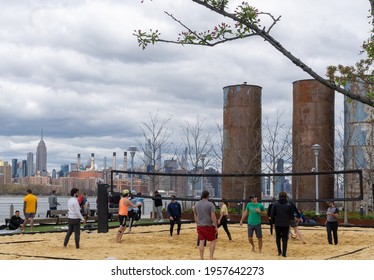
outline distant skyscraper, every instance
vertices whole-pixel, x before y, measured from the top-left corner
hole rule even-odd
[[[188,149],[186,146],[184,152],[181,157],[181,161],[180,165],[182,170],[188,170]]]
[[[62,165],[61,166],[61,172],[62,176],[60,177],[67,177],[69,172],[69,166],[68,164],[64,164]]]
[[[56,169],[53,169],[52,172],[52,178],[55,179],[57,178],[57,173]]]
[[[12,178],[16,178],[17,176],[18,160],[16,159],[12,159]]]
[[[36,173],[38,173],[43,176],[43,175],[47,175],[47,150],[46,145],[43,139],[43,131],[42,129],[41,138],[41,139],[37,147],[36,158]]]
[[[33,156],[34,156],[32,152],[28,152],[30,153],[27,153],[27,176],[33,176],[34,172],[34,167]]]
[[[26,160],[22,160],[22,177],[24,177],[28,176],[27,171],[27,162]]]
[[[151,141],[149,138],[146,144],[145,154],[147,162],[148,165],[152,165],[153,163],[152,146]]]

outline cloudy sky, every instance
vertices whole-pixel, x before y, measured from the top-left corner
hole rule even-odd
[[[259,37],[224,44],[213,48],[167,44],[157,44],[144,50],[139,48],[133,30],[159,29],[164,39],[176,39],[183,29],[164,14],[166,10],[195,30],[210,29],[225,20],[189,0],[145,0],[143,4],[138,0],[22,0],[16,1],[0,0],[0,160],[11,162],[12,158],[25,159],[28,152],[35,152],[43,130],[48,152],[48,170],[76,161],[76,155],[80,153],[83,161],[88,160],[93,152],[100,168],[105,156],[111,162],[112,151],[120,155],[140,137],[140,125],[158,112],[161,119],[172,117],[168,127],[173,131],[173,141],[181,143],[181,127],[186,121],[193,123],[198,117],[205,120],[206,130],[213,129],[217,123],[222,123],[223,107],[222,87],[244,83],[262,86],[263,118],[273,118],[277,110],[285,112],[283,121],[291,126],[292,104],[292,82],[309,77]],[[323,76],[327,65],[351,64],[357,61],[360,45],[368,36],[370,28],[368,17],[370,5],[368,0],[258,0],[249,2],[263,11],[282,16],[281,21],[273,28],[272,35],[290,51]],[[336,114],[342,112],[342,98],[337,94]],[[241,1],[232,1],[231,8],[241,3]]]

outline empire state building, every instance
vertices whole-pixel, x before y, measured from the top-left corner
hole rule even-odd
[[[38,174],[42,176],[46,176],[48,174],[47,169],[47,150],[46,145],[43,139],[43,130],[42,132],[41,139],[39,143],[38,144],[36,154],[36,174]]]

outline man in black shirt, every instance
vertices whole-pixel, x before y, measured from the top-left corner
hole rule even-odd
[[[25,221],[19,216],[21,211],[17,210],[15,212],[15,215],[12,216],[9,222],[9,224],[8,228],[11,230],[15,230],[19,228],[23,223]]]
[[[155,191],[154,193],[154,197],[152,199],[154,200],[154,204],[156,211],[157,217],[155,221],[156,222],[163,222],[162,209],[162,201],[161,196],[158,191]]]
[[[174,235],[173,234],[173,230],[175,222],[177,225],[177,235],[181,234],[180,233],[181,227],[181,216],[182,214],[181,205],[180,203],[176,201],[176,197],[177,196],[173,195],[171,197],[171,203],[168,204],[167,211],[169,216],[170,224],[170,236]]]
[[[278,256],[283,255],[281,256],[286,257],[288,239],[289,229],[289,224],[291,219],[294,219],[292,206],[287,202],[287,194],[284,192],[279,192],[279,200],[272,206],[271,213],[271,220],[274,222],[276,235],[276,243],[278,251]],[[282,248],[281,245],[281,239],[282,241]]]

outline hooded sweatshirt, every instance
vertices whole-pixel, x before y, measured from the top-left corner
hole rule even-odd
[[[288,227],[289,225],[290,220],[294,219],[293,212],[293,210],[291,206],[288,202],[286,198],[280,198],[273,206],[271,210],[271,218],[275,226],[284,227]]]

